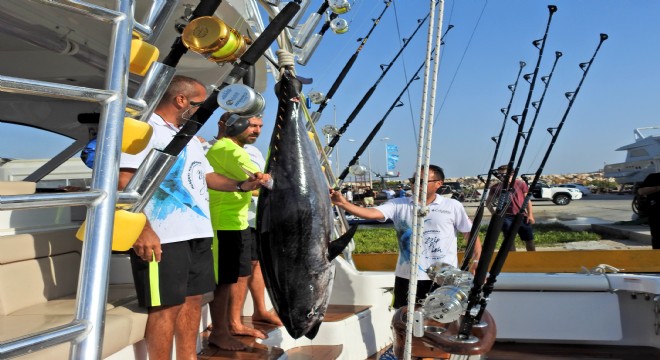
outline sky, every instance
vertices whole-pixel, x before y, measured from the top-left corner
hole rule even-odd
[[[544,174],[559,174],[600,170],[605,163],[623,162],[625,154],[614,149],[632,142],[634,128],[660,125],[656,114],[660,88],[660,22],[656,21],[660,10],[660,2],[648,0],[628,1],[593,0],[539,1],[517,0],[447,0],[444,7],[443,30],[450,24],[455,27],[447,34],[441,52],[430,162],[444,167],[447,177],[474,176],[487,171],[493,155],[494,144],[490,137],[497,135],[504,121],[500,108],[506,107],[511,94],[506,85],[514,83],[521,59],[527,63],[522,73],[533,73],[539,52],[531,42],[543,37],[548,17],[548,4],[559,7],[553,17],[539,76],[548,75],[557,50],[564,54],[557,65],[523,163],[522,172],[535,172],[550,141],[546,128],[557,126],[569,104],[563,93],[575,90],[583,72],[577,65],[590,59],[598,43],[600,33],[607,33],[609,38],[603,45],[580,91],[546,165]],[[360,100],[381,74],[379,64],[389,64],[400,48],[402,38],[410,37],[419,20],[428,14],[430,2],[419,0],[395,0],[371,36],[345,80],[323,113],[317,129],[329,123],[341,127]],[[424,61],[429,30],[426,22],[378,86],[372,97],[343,135],[332,155],[333,166],[341,172],[378,121],[383,117],[412,74]],[[316,91],[326,93],[351,55],[358,49],[358,38],[365,36],[384,7],[383,0],[355,0],[351,11],[341,16],[350,22],[349,32],[340,35],[328,31],[307,66],[296,66],[299,75],[313,79],[313,83],[302,88],[305,93]],[[395,170],[405,179],[415,172],[423,80],[414,81],[402,100],[405,105],[394,109],[359,163],[379,173],[385,172],[385,144],[397,144],[400,159]],[[276,114],[275,80],[270,75],[264,96],[267,104],[262,135],[255,145],[266,154]],[[514,138],[514,123],[508,120],[496,164],[507,163]],[[510,114],[521,114],[529,91],[528,84],[521,79]],[[216,132],[215,121],[209,120],[199,133],[209,140]],[[12,155],[11,144],[5,140],[0,145],[0,156]],[[542,83],[538,82],[531,101],[538,100],[543,89]],[[308,14],[320,7],[320,0],[312,0]],[[530,110],[527,122],[531,122],[534,112]],[[44,157],[35,151],[33,157]]]

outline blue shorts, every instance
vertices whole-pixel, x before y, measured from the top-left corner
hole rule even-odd
[[[527,222],[527,218],[525,217],[522,222],[519,228],[517,233],[523,241],[534,241],[534,235],[532,225]],[[505,236],[509,236],[515,217],[514,215],[506,215],[503,219],[502,230]]]

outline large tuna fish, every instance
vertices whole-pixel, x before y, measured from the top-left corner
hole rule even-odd
[[[353,229],[337,240],[331,242],[333,216],[327,181],[323,175],[317,152],[309,138],[302,117],[302,105],[299,95],[302,83],[286,74],[276,86],[276,93],[279,99],[277,118],[272,136],[266,170],[272,176],[274,183],[271,190],[262,187],[259,198],[257,214],[257,226],[260,236],[260,261],[268,292],[275,308],[286,329],[292,337],[299,338],[304,335],[312,340],[316,336],[329,302],[334,276],[334,266],[331,261],[341,253],[352,237]]]

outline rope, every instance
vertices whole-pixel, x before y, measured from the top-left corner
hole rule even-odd
[[[275,52],[278,58],[278,62],[280,67],[280,78],[286,70],[290,71],[295,77],[295,59],[292,53],[284,49],[280,49]]]
[[[438,0],[438,12],[439,20],[437,25],[435,41],[438,51],[434,65],[432,83],[430,93],[430,100],[427,93],[429,86],[429,75],[431,64],[431,57],[433,46],[433,37],[435,21],[435,0],[431,0],[426,54],[425,59],[426,63],[424,75],[424,82],[421,109],[420,127],[416,168],[418,172],[424,166],[424,183],[420,184],[420,173],[415,177],[414,194],[421,194],[414,199],[413,206],[413,227],[411,250],[411,270],[410,275],[405,344],[404,351],[404,360],[411,360],[413,314],[416,300],[419,248],[422,241],[424,221],[420,221],[420,216],[422,220],[428,213],[428,208],[426,202],[429,165],[430,159],[433,122],[433,114],[437,82],[439,59],[441,54],[440,43],[442,32],[442,20],[444,5],[444,0]],[[431,104],[427,119],[427,105],[429,100]]]

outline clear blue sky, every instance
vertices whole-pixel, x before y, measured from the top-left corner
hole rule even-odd
[[[522,172],[535,171],[551,138],[544,129],[559,123],[568,103],[563,94],[575,90],[582,73],[577,64],[590,60],[602,31],[609,35],[589,73],[548,162],[545,173],[562,173],[592,171],[602,168],[603,164],[624,161],[625,154],[613,150],[633,141],[633,128],[660,125],[656,114],[660,88],[660,22],[656,19],[660,11],[660,1],[569,0],[549,2],[521,0],[493,1],[477,0],[445,1],[444,28],[449,24],[456,26],[448,35],[442,53],[436,110],[441,108],[434,130],[431,162],[444,167],[448,177],[471,176],[485,172],[491,161],[494,143],[489,139],[499,131],[503,117],[499,109],[506,106],[510,95],[506,85],[513,83],[520,59],[528,62],[524,72],[532,72],[538,52],[530,42],[543,36],[548,15],[547,4],[559,6],[551,26],[540,75],[548,75],[556,50],[564,53],[557,67],[524,162]],[[429,12],[429,2],[418,0],[395,0],[363,50],[353,68],[321,118],[318,127],[335,122],[340,126],[381,73],[378,65],[389,63],[397,51],[402,37],[409,37],[418,21]],[[350,31],[342,36],[328,32],[308,66],[297,66],[298,75],[314,78],[314,84],[304,86],[304,92],[319,91],[326,93],[348,59],[358,47],[356,39],[365,35],[384,6],[381,0],[356,0],[352,11],[342,16],[351,22]],[[427,32],[425,24],[380,85],[370,100],[338,144],[341,169],[346,165],[366,136],[385,113],[405,84],[405,72],[409,77],[423,61]],[[422,81],[416,81],[403,99],[405,106],[394,109],[370,148],[373,171],[382,172],[385,166],[385,144],[379,138],[390,137],[387,142],[398,145],[400,158],[397,168],[405,179],[414,172]],[[276,102],[273,92],[274,79],[270,78],[265,96],[268,102],[264,131],[256,146],[266,152],[275,116]],[[509,121],[498,163],[504,163],[508,159],[513,141],[513,123]],[[522,79],[511,114],[521,113],[529,89]],[[8,139],[0,144],[0,156],[15,156],[16,145]],[[210,121],[199,133],[208,139],[215,135],[215,121]],[[542,88],[539,83],[532,99],[538,101]],[[314,0],[308,11],[316,11],[321,1]],[[360,162],[367,165],[366,152]],[[34,157],[45,156],[35,152]]]
[[[625,153],[613,150],[633,141],[633,128],[660,124],[657,115],[660,80],[659,54],[660,34],[660,1],[612,1],[592,0],[547,2],[518,0],[496,1],[446,1],[444,25],[454,24],[442,50],[437,109],[442,105],[434,131],[431,161],[445,168],[447,176],[472,176],[487,171],[495,145],[489,138],[499,133],[503,117],[499,108],[506,107],[510,94],[506,86],[514,82],[520,59],[528,63],[523,73],[533,72],[538,52],[530,42],[543,36],[548,16],[547,4],[555,4],[559,8],[553,19],[539,75],[548,75],[556,50],[565,53],[558,63],[521,171],[535,171],[551,138],[544,129],[558,124],[568,103],[563,94],[575,90],[582,73],[577,64],[590,60],[602,31],[610,36],[601,49],[577,98],[547,164],[545,173],[562,173],[592,171],[602,168],[603,164],[624,161]],[[380,75],[379,64],[389,63],[397,51],[401,37],[408,37],[414,29],[418,18],[422,18],[429,12],[429,2],[418,0],[394,0],[397,6],[388,10],[330,105],[324,111],[319,125],[333,124],[335,105],[337,125],[341,126],[362,97]],[[404,71],[410,76],[423,61],[427,31],[426,24],[378,87],[375,93],[338,144],[342,169],[374,126],[382,117],[405,84]],[[328,33],[308,65],[297,69],[300,75],[314,78],[314,83],[305,87],[304,92],[316,91],[327,92],[344,64],[357,48],[356,38],[366,35],[373,19],[382,11],[383,1],[361,0],[345,18],[351,21],[351,30],[343,35]],[[416,81],[411,88],[410,101],[404,96],[405,106],[394,109],[371,147],[371,160],[374,171],[383,172],[385,165],[384,144],[379,138],[386,137],[399,146],[400,160],[397,169],[406,178],[414,171],[422,81]],[[270,136],[276,101],[269,86],[266,96],[269,103],[264,134],[258,144],[264,151]],[[507,162],[513,141],[513,122],[509,122],[498,163]],[[529,89],[522,79],[511,114],[521,113]],[[539,100],[542,88],[538,85],[532,100]],[[366,153],[360,163],[368,163]],[[316,3],[309,8],[316,10]]]

